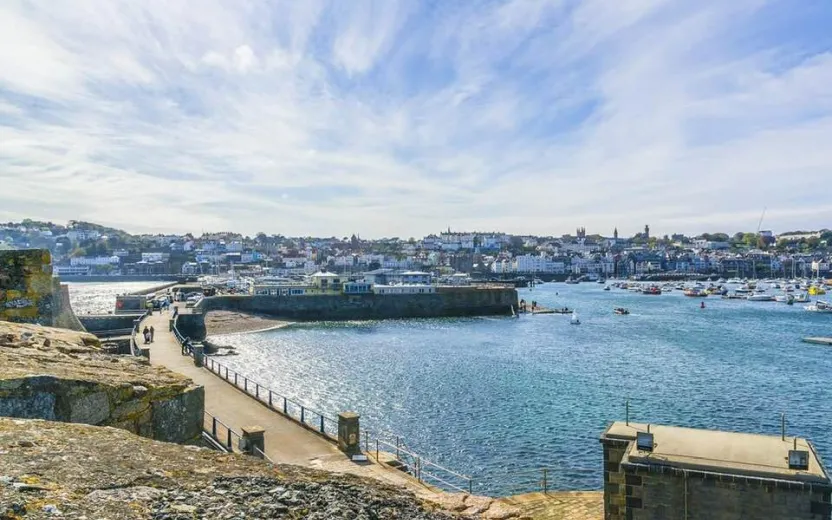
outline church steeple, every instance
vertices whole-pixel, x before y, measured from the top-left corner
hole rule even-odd
[[[617,227],[615,227],[613,237],[615,238],[613,239],[618,239],[618,232]]]

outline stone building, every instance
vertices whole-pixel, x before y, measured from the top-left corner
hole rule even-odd
[[[601,437],[604,455],[604,494],[605,520],[666,520],[815,519],[830,520],[832,483],[811,443],[804,439],[631,423],[615,422],[606,429]]]
[[[54,291],[50,253],[46,250],[34,249],[30,250],[22,250],[0,251],[0,320],[17,322],[38,323],[44,325],[52,325],[54,310]]]

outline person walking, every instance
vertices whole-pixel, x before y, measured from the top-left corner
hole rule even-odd
[[[145,341],[143,342],[146,344],[150,342],[150,334],[149,327],[145,326],[142,333]]]
[[[149,329],[150,339],[151,344],[153,342],[155,330],[153,326],[151,325]]]

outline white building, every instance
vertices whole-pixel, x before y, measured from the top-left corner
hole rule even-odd
[[[142,261],[150,263],[151,262],[167,262],[170,257],[170,253],[156,252],[144,252],[140,255],[142,256]]]
[[[93,266],[114,265],[118,265],[121,259],[117,256],[100,256],[98,257],[74,257],[70,259],[70,265],[74,267],[83,266]]]
[[[85,240],[97,240],[100,236],[100,232],[93,230],[71,230],[66,233],[67,238],[74,242]]]

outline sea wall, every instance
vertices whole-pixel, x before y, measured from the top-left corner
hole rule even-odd
[[[72,308],[69,293],[69,287],[65,284],[61,284],[58,278],[53,277],[53,298],[54,308],[52,325],[55,327],[68,329],[76,331],[85,332],[84,326],[75,314]]]
[[[187,443],[198,441],[201,436],[204,407],[204,389],[185,377],[132,356],[115,356],[104,353],[97,338],[90,334],[28,324],[0,322],[0,375],[0,416],[91,424],[120,428],[142,436],[168,442]]]
[[[132,329],[134,320],[144,315],[139,311],[138,313],[128,314],[89,315],[83,315],[76,317],[88,332],[95,334],[118,330]]]
[[[0,320],[25,323],[36,323],[49,326],[53,325],[54,301],[51,258],[48,250],[33,249],[31,250],[22,250],[0,251]]]
[[[427,294],[380,295],[373,294],[355,295],[272,296],[227,295],[203,298],[192,315],[181,314],[177,325],[184,334],[194,339],[201,339],[205,337],[203,314],[215,310],[226,310],[266,315],[299,321],[329,321],[414,318],[451,317],[493,315],[510,315],[512,307],[517,308],[518,298],[516,289],[500,287],[439,287],[435,293]]]

